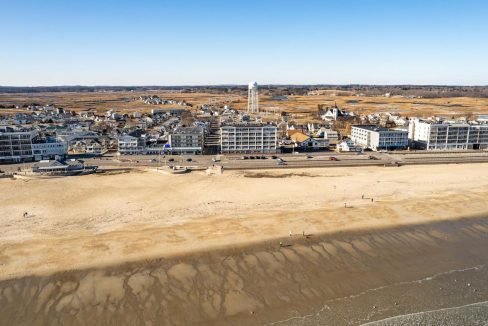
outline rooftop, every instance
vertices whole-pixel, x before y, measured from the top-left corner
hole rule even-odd
[[[178,128],[174,130],[173,134],[199,134],[203,133],[203,129],[200,127],[178,127]]]
[[[391,129],[383,127],[382,127],[375,125],[355,125],[351,126],[354,127],[371,131],[390,131]]]
[[[222,123],[221,127],[265,127],[267,126],[272,127],[276,127],[276,125],[275,124],[271,124],[252,122],[225,122],[227,123]]]

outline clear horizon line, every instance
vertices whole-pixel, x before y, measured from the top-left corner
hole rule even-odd
[[[177,84],[173,85],[167,84],[166,85],[162,84],[158,85],[157,84],[135,85],[123,85],[95,84],[91,85],[85,84],[80,84],[36,85],[0,85],[0,88],[41,88],[70,87],[138,87],[136,88],[143,87],[221,87],[232,86],[234,87],[247,86],[247,83],[243,84],[237,83],[223,83],[221,84]],[[375,83],[337,83],[339,84],[331,83],[309,83],[311,84],[303,83],[258,83],[258,85],[267,86],[373,86],[382,87],[405,86],[410,86],[427,87],[431,86],[438,87],[488,87],[488,84],[426,84],[404,83],[406,84],[398,83],[387,84]]]

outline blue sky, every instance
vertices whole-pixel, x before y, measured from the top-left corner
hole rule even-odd
[[[181,85],[244,84],[253,79],[260,83],[299,84],[433,84],[488,85],[488,1],[476,0],[341,0],[249,0],[245,1],[233,0],[114,1],[104,0],[53,1],[0,0],[0,85],[32,86],[45,85]]]

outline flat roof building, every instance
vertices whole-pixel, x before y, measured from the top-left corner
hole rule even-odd
[[[221,126],[221,153],[276,153],[277,149],[277,125],[258,123],[230,123]]]
[[[484,149],[488,149],[488,124],[477,124],[461,122],[449,123],[415,118],[410,120],[409,127],[409,139],[415,147],[429,150]]]
[[[129,135],[124,135],[118,138],[118,153],[121,155],[137,155],[144,154],[145,148],[145,140],[141,137],[137,137]]]
[[[384,128],[374,125],[353,125],[351,129],[351,139],[356,145],[377,151],[383,149],[387,150],[400,149],[405,149],[408,145],[408,130]]]
[[[204,145],[204,132],[203,128],[199,127],[178,127],[169,135],[169,139],[170,149],[172,153],[189,154],[202,154]]]
[[[33,140],[38,136],[38,132],[35,130],[24,128],[5,126],[0,126],[0,162],[20,162],[26,160],[33,160],[32,147]]]

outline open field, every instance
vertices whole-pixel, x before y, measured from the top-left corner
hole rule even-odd
[[[0,179],[0,194],[3,200],[0,210],[0,324],[29,324],[35,320],[43,324],[103,324],[109,320],[135,324],[156,324],[162,320],[169,324],[265,324],[285,320],[284,325],[311,325],[322,322],[353,325],[421,311],[456,307],[488,300],[487,267],[488,217],[488,184],[487,163],[458,165],[410,166],[397,168],[369,167],[278,171],[232,171],[220,176],[206,176],[197,172],[186,175],[167,175],[149,171],[28,181]]]
[[[260,95],[260,105],[262,110],[272,113],[287,112],[308,116],[314,114],[318,109],[317,105],[322,104],[333,106],[335,102],[341,107],[362,114],[377,112],[390,112],[410,116],[429,116],[433,115],[456,116],[465,116],[481,114],[488,114],[488,98],[447,98],[425,99],[397,98],[354,96],[336,96],[327,93],[323,95],[297,96],[290,96],[288,101],[282,101],[272,100],[271,96]],[[160,106],[146,105],[139,101],[131,101],[131,98],[143,95],[157,95],[166,99],[185,100],[193,105],[210,104],[226,104],[239,109],[245,109],[247,104],[246,96],[233,94],[190,93],[154,91],[155,92],[70,92],[34,93],[9,94],[5,93],[0,94],[0,104],[4,105],[37,103],[42,104],[54,104],[74,111],[95,108],[101,112],[110,109],[120,112],[131,112],[135,111],[148,112],[152,109]],[[3,112],[13,112],[17,110],[2,109]],[[175,107],[174,104],[167,107]]]

